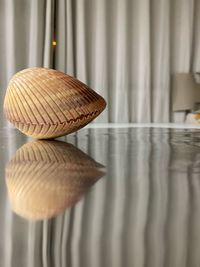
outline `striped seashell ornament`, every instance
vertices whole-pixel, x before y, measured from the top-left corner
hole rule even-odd
[[[44,141],[40,140],[25,144],[19,149],[17,151],[13,159],[8,164],[6,168],[6,182],[11,206],[14,212],[27,219],[39,220],[53,217],[75,204],[91,186],[101,178],[104,174],[104,167],[77,148],[70,144],[58,141]]]
[[[99,115],[106,108],[106,102],[102,97],[77,79],[59,71],[45,68],[30,68],[21,71],[14,75],[9,83],[4,102],[4,113],[6,118],[18,129],[25,134],[34,138],[43,139],[54,138],[65,135],[78,130],[86,125]]]

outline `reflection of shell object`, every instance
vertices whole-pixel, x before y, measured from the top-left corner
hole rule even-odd
[[[63,142],[53,141],[37,141],[23,145],[17,152],[15,156],[8,164],[6,168],[6,181],[12,208],[15,212],[25,218],[40,219],[49,218],[54,216],[66,208],[71,206],[79,200],[82,194],[100,178],[105,173],[101,170],[103,166],[96,162],[74,146]]]
[[[104,110],[106,103],[103,98],[84,84],[76,79],[64,73],[52,69],[40,68],[29,68],[15,74],[9,83],[4,103],[4,111],[6,118],[18,128],[22,132],[35,138],[42,138],[44,139],[58,137],[75,131],[83,127],[95,118]]]

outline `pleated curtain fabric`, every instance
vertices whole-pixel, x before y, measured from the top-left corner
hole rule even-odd
[[[48,1],[44,0],[0,0],[0,102],[1,108],[0,115],[0,125],[7,125],[7,122],[3,119],[2,110],[3,101],[8,82],[15,73],[25,68],[39,66],[48,67],[52,67],[53,61],[53,52],[52,43],[54,24],[54,6],[55,1],[53,0]]]
[[[70,74],[76,77],[104,96],[108,103],[107,109],[95,122],[158,122],[183,121],[185,116],[183,112],[171,113],[171,82],[172,74],[176,72],[195,72],[200,71],[200,0],[194,0],[71,0],[0,0],[0,77],[1,103],[9,77],[15,72],[26,67],[37,66],[52,67]],[[52,48],[52,41],[55,34],[57,45],[55,49]]]

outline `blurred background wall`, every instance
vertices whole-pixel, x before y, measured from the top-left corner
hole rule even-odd
[[[200,1],[194,0],[79,0],[0,0],[0,89],[1,95],[0,100],[1,108],[8,81],[15,72],[28,67],[39,66],[50,67],[63,71],[76,77],[87,84],[106,98],[108,105],[107,110],[95,121],[100,122],[159,122],[180,121],[184,120],[184,113],[171,113],[171,75],[176,72],[195,72],[200,70],[200,15]],[[2,115],[0,123],[5,125]],[[56,41],[57,46],[53,46],[52,41]]]

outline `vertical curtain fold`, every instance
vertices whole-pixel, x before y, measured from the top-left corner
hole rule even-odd
[[[52,67],[53,57],[52,43],[54,23],[54,12],[55,0],[15,0],[17,1],[10,0],[6,1],[0,1],[0,55],[0,102],[1,108],[0,125],[10,125],[3,119],[2,106],[6,88],[11,77],[17,72],[25,68],[38,66]]]
[[[104,113],[95,122],[165,122],[174,121],[179,122],[184,120],[185,116],[184,112],[171,113],[171,83],[172,75],[176,72],[199,72],[200,65],[200,22],[199,15],[200,5],[198,0],[155,0],[151,1],[145,0],[109,0],[62,0],[58,1],[52,0],[33,1],[17,0],[0,1],[0,59],[1,63],[0,72],[1,106],[2,106],[5,89],[9,80],[14,73],[24,68],[35,66],[53,67],[76,77],[89,85],[106,98],[108,106]],[[52,48],[52,36],[56,36],[57,46]],[[1,125],[4,120],[1,116]]]
[[[170,1],[160,0],[152,1],[151,10],[150,17],[151,15],[151,77],[151,108],[152,116],[151,118],[153,122],[160,122],[161,117],[163,122],[168,122],[170,119]]]
[[[192,54],[193,56],[191,62],[192,70],[195,72],[199,72],[200,68],[200,44],[200,15],[199,17],[200,11],[200,2],[197,0],[195,0],[194,3],[194,11],[193,28],[193,41]]]
[[[183,112],[171,113],[171,80],[174,72],[188,72],[199,71],[199,22],[198,12],[199,8],[199,2],[186,0],[152,1],[144,0],[124,1],[120,0],[116,1],[84,0],[79,1],[63,0],[58,3],[59,9],[57,22],[58,36],[58,44],[56,52],[56,68],[62,70],[64,69],[86,83],[104,96],[108,102],[107,110],[95,122],[165,122],[174,121],[179,122],[184,120],[185,116]],[[70,28],[70,34],[64,37],[66,31],[61,30]],[[63,11],[64,7],[70,6],[69,13]],[[69,48],[71,52],[71,56],[67,52]]]

